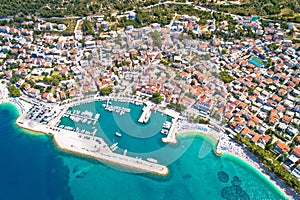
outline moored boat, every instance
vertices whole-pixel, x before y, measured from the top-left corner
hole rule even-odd
[[[154,163],[157,163],[157,160],[152,158],[147,158],[147,161]]]
[[[116,146],[117,148],[118,142],[115,143],[110,146],[110,149],[114,149]]]
[[[119,137],[123,136],[122,135],[121,133],[117,132],[114,134]]]

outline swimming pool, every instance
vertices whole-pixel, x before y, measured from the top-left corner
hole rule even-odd
[[[264,65],[263,61],[256,57],[252,57],[248,62],[255,65],[255,66],[260,67]]]

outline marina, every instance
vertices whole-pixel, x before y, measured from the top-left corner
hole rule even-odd
[[[110,102],[108,98],[106,104],[102,104],[102,108],[103,106],[107,111],[119,113],[121,116],[125,114],[126,113],[130,113],[130,109],[128,108],[117,106],[115,106],[111,105],[111,100]]]
[[[100,116],[95,126],[92,124],[77,122],[79,123],[74,122],[70,117],[63,116],[59,119],[56,127],[63,128],[67,127],[68,130],[94,136],[98,136],[104,138],[107,143],[110,144],[115,143],[114,140],[119,142],[118,148],[123,149],[128,149],[128,152],[150,152],[160,148],[166,144],[161,142],[163,136],[160,132],[163,124],[170,124],[171,119],[172,118],[160,112],[152,113],[151,118],[151,123],[144,124],[137,122],[141,115],[144,102],[138,101],[129,101],[121,102],[111,98],[102,98],[89,103],[85,103],[73,107],[67,106],[70,107],[62,112],[69,113],[73,113],[77,114],[80,110],[80,114],[85,111],[92,112],[94,117],[96,113]],[[106,109],[106,105],[126,108],[131,111],[127,114],[123,115],[116,114]],[[150,137],[146,136],[149,134],[153,135]]]
[[[100,114],[96,113],[94,117],[93,116],[94,114],[93,113],[86,110],[82,112],[78,110],[74,110],[73,112],[69,110],[64,114],[63,113],[63,117],[68,117],[73,121],[77,123],[80,122],[88,125],[92,123],[94,126],[98,120],[100,116]]]
[[[18,124],[23,127],[32,130],[44,130],[45,133],[53,135],[55,142],[61,149],[95,158],[105,162],[113,163],[140,171],[144,171],[165,176],[168,172],[168,168],[166,166],[160,165],[156,159],[136,157],[138,158],[127,155],[128,150],[125,147],[126,141],[122,137],[135,139],[127,134],[123,135],[124,132],[127,133],[129,132],[122,130],[126,127],[121,128],[121,131],[117,130],[113,132],[112,136],[115,136],[115,140],[119,139],[111,144],[109,141],[105,142],[99,135],[102,136],[103,132],[107,134],[112,126],[103,126],[112,122],[109,117],[113,117],[112,112],[119,113],[118,116],[127,118],[121,113],[130,113],[131,109],[134,108],[136,114],[134,116],[134,123],[138,123],[139,118],[136,111],[141,109],[143,117],[143,121],[142,126],[137,127],[141,133],[145,132],[143,128],[150,118],[152,105],[146,102],[146,106],[142,109],[143,102],[135,101],[129,102],[129,107],[123,107],[123,102],[113,101],[109,99],[102,100],[102,101],[97,100],[93,102],[82,101],[82,104],[77,103],[63,106],[54,118],[51,119],[49,125],[34,122],[29,119],[19,118]],[[161,120],[161,126],[170,127],[170,122],[165,118],[168,116],[155,113],[154,115]],[[121,154],[116,153],[118,148],[124,149]],[[147,139],[136,139],[141,140],[158,141],[151,138]],[[156,124],[151,124],[147,129],[156,127]],[[128,126],[131,134],[135,130]],[[154,138],[161,137],[161,134],[156,134]],[[155,147],[155,145],[143,145],[139,143],[143,146]],[[130,144],[128,148],[133,148]],[[100,126],[101,132],[98,131]],[[163,144],[160,142],[159,147]],[[140,149],[138,146],[134,148]],[[119,127],[114,125],[112,127]]]

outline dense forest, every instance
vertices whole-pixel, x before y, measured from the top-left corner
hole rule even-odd
[[[75,15],[78,16],[84,16],[89,14],[90,10],[90,6],[88,6],[91,2],[91,0],[64,0],[66,1],[60,0],[9,0],[11,1],[4,0],[0,0],[0,17],[15,16],[23,17],[32,15],[44,17],[58,17]]]
[[[0,18],[10,16],[26,17],[30,16],[49,17],[81,16],[85,16],[95,14],[105,14],[115,12],[121,13],[126,11],[136,9],[134,10],[142,9],[143,7],[152,5],[168,0],[148,0],[146,1],[130,0],[59,0],[0,0]],[[262,16],[271,18],[297,22],[300,22],[300,0],[240,0],[241,5],[217,5],[210,0],[188,0],[199,6],[200,5],[218,10],[247,16],[255,14]],[[162,15],[156,17],[163,21],[168,21],[169,16]],[[189,14],[189,10],[179,9],[178,12]],[[174,0],[177,2],[183,2],[186,0]]]

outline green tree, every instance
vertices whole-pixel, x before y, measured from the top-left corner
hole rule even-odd
[[[82,27],[83,32],[88,35],[92,35],[94,34],[94,30],[92,24],[89,20],[83,20]]]
[[[100,92],[102,96],[106,96],[112,93],[113,89],[111,88],[106,87],[102,88]]]
[[[9,95],[12,97],[17,97],[21,96],[21,92],[20,91],[16,86],[9,83],[7,83],[7,87],[9,92]]]
[[[219,75],[224,83],[229,83],[235,79],[229,75],[226,71],[221,71],[219,74]]]
[[[152,94],[152,100],[158,103],[160,103],[165,99],[159,94],[161,93],[155,92]]]
[[[221,51],[222,54],[226,54],[227,52],[227,51],[224,47]]]

